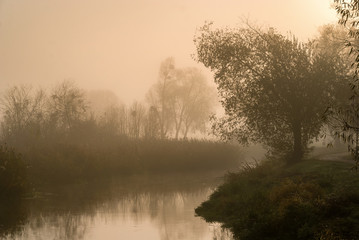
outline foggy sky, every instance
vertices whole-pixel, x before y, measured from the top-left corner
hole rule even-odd
[[[15,84],[30,84],[37,86],[51,87],[65,79],[75,80],[82,89],[109,89],[115,92],[122,101],[128,103],[135,99],[141,100],[149,88],[157,79],[160,62],[170,56],[174,56],[177,67],[198,66],[189,56],[195,52],[193,37],[197,28],[203,25],[206,20],[213,20],[217,26],[229,25],[234,26],[239,23],[241,17],[248,17],[253,21],[261,25],[270,25],[284,33],[291,31],[302,40],[310,39],[320,25],[337,21],[335,11],[330,8],[331,0],[212,0],[0,0],[0,91]]]

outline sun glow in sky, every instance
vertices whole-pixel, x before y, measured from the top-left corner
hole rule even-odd
[[[161,61],[170,56],[174,57],[178,67],[200,66],[192,60],[191,55],[195,52],[193,37],[197,28],[203,25],[205,21],[213,21],[218,26],[237,26],[244,17],[259,25],[271,26],[284,33],[290,31],[304,41],[316,34],[317,28],[323,24],[336,22],[336,13],[330,6],[333,1],[327,0],[254,0],[250,1],[238,0],[78,0],[0,0],[0,91],[15,84],[29,84],[50,87],[65,79],[75,80],[82,89],[109,89],[116,93],[122,101],[128,103],[136,99],[141,100],[153,83],[157,80],[158,72]]]

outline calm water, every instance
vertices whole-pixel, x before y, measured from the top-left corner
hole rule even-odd
[[[8,202],[2,204],[2,212],[6,212],[0,218],[0,239],[34,239],[38,240],[63,239],[143,239],[150,240],[159,239],[163,240],[192,239],[198,240],[211,239],[231,239],[230,234],[215,224],[209,224],[195,215],[194,210],[202,201],[206,200],[209,195],[222,180],[223,173],[211,173],[213,174],[199,175],[137,176],[58,187],[44,188],[31,199]]]

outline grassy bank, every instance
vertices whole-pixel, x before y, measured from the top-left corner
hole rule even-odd
[[[253,168],[249,167],[238,173],[227,174],[225,183],[214,192],[207,201],[202,203],[196,210],[196,214],[202,217],[209,222],[220,222],[225,227],[231,229],[235,237],[242,240],[269,239],[319,239],[324,240],[359,239],[359,173],[349,170],[353,166],[349,163],[324,161],[308,160],[289,167],[274,163],[267,162]]]

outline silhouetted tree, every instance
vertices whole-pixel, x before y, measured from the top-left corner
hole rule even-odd
[[[145,121],[145,133],[144,137],[147,138],[153,139],[161,137],[160,136],[160,127],[158,114],[159,114],[156,107],[152,106],[150,106],[147,112],[146,118]]]
[[[35,91],[29,86],[14,86],[7,90],[0,100],[0,103],[3,116],[2,129],[4,137],[8,137],[15,134],[27,132],[29,133],[38,134],[43,123],[45,116],[45,102],[46,96],[43,90],[39,90]]]
[[[278,33],[272,28],[266,31],[249,26],[245,28],[231,29],[227,28],[212,30],[211,24],[205,24],[194,39],[197,50],[197,60],[213,71],[221,99],[222,104],[225,109],[225,116],[214,123],[213,130],[224,139],[236,139],[243,143],[258,142],[268,147],[271,153],[284,154],[288,156],[288,161],[299,161],[305,152],[308,142],[319,134],[323,121],[322,117],[335,92],[335,84],[338,78],[336,70],[333,66],[332,59],[319,52],[314,53],[312,45],[298,42],[295,38],[288,38]]]
[[[129,122],[129,134],[132,138],[139,139],[143,130],[143,124],[145,112],[145,110],[144,106],[140,103],[136,101],[131,105],[131,106],[129,110],[129,118],[128,116]]]
[[[122,135],[128,135],[129,129],[128,124],[128,111],[126,106],[122,104],[119,108],[119,134]]]
[[[87,106],[85,102],[84,92],[80,88],[76,87],[74,83],[69,81],[64,81],[57,86],[56,86],[50,94],[49,106],[50,120],[54,126],[66,131],[70,130],[76,122],[83,120],[87,116],[85,115]]]

